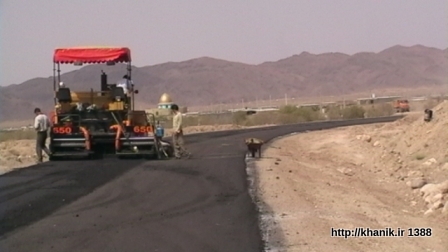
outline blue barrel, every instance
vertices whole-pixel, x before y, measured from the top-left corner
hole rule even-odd
[[[156,128],[156,136],[161,137],[165,136],[164,135],[164,128],[161,126],[159,124]]]

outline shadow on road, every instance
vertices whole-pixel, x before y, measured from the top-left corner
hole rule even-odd
[[[109,158],[111,159],[97,160],[90,162],[77,161],[63,162],[50,162],[19,169],[0,176],[0,237],[16,229],[30,224],[43,218],[63,206],[69,204],[79,198],[90,193],[98,187],[110,181],[135,167],[143,162],[142,160],[124,161]]]

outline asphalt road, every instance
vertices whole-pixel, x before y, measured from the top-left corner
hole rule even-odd
[[[186,136],[188,147],[195,157],[189,160],[146,161],[140,160],[120,160],[113,158],[91,161],[51,162],[17,170],[0,177],[0,251],[46,251],[112,251],[206,251],[247,252],[264,250],[259,228],[257,210],[249,195],[244,156],[246,152],[245,137],[256,137],[267,141],[273,138],[290,133],[352,125],[393,121],[401,117],[301,124],[244,130],[216,132]]]

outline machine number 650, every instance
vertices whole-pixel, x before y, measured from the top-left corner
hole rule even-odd
[[[143,133],[152,132],[152,127],[150,126],[135,126],[133,129],[134,132],[137,133]]]
[[[68,127],[54,127],[53,129],[53,133],[60,134],[68,134],[72,133],[72,128]]]

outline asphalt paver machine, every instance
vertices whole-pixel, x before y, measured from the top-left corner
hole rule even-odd
[[[173,154],[171,144],[155,136],[155,116],[142,110],[134,110],[134,95],[139,93],[132,83],[129,92],[114,84],[108,84],[107,75],[101,70],[101,88],[97,92],[93,89],[81,91],[72,91],[69,86],[64,86],[61,79],[60,68],[61,64],[73,64],[79,66],[86,64],[105,64],[109,66],[119,63],[127,63],[126,74],[131,80],[131,53],[128,47],[85,47],[81,48],[60,48],[55,50],[53,59],[54,65],[53,83],[54,93],[54,110],[50,115],[52,123],[50,135],[50,147],[51,153],[50,160],[58,160],[72,156],[101,157],[105,154],[111,154],[121,157],[126,156],[130,157],[134,156],[160,159]]]

